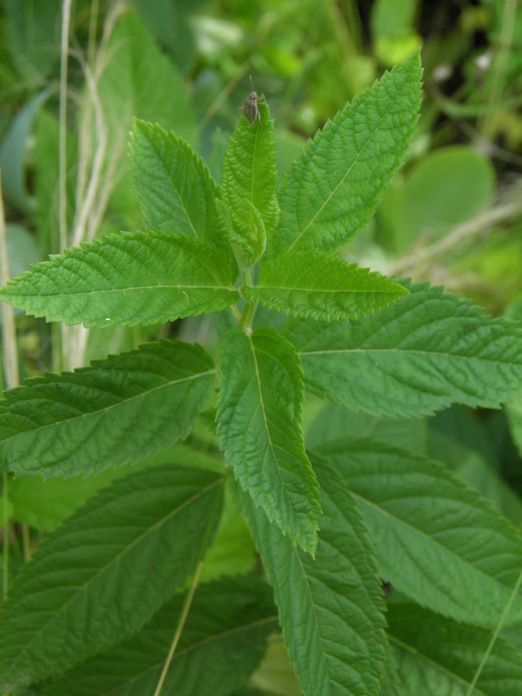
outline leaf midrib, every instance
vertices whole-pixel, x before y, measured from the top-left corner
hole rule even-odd
[[[423,530],[418,527],[413,526],[410,522],[399,517],[373,501],[356,492],[350,486],[350,491],[353,497],[359,501],[359,504],[365,505],[376,510],[382,517],[387,517],[394,521],[394,524],[408,528],[410,532],[423,538],[441,549],[443,553],[452,557],[465,566],[486,579],[493,582],[507,592],[513,589],[503,583],[493,575],[490,575],[480,568],[474,565],[451,549],[440,541],[429,535]],[[429,579],[430,585],[434,586],[447,599],[447,593],[446,595],[430,577]],[[454,599],[450,600],[456,604]],[[403,499],[408,496],[402,496]]]
[[[87,291],[51,293],[49,292],[39,292],[37,296],[32,293],[25,294],[19,293],[5,293],[6,297],[15,298],[23,298],[34,299],[51,297],[55,298],[64,297],[72,297],[93,296],[107,294],[120,294],[128,292],[134,292],[146,290],[155,290],[159,291],[172,289],[197,290],[207,290],[218,291],[225,290],[231,292],[238,293],[237,288],[233,286],[221,285],[208,285],[168,284],[158,284],[154,285],[145,285],[129,286],[121,288],[97,289]]]
[[[120,561],[135,545],[139,543],[154,531],[167,522],[173,517],[195,501],[217,486],[223,483],[223,477],[219,477],[218,479],[204,488],[198,489],[197,493],[186,500],[180,505],[161,518],[154,524],[146,529],[107,563],[96,571],[83,585],[77,587],[73,595],[60,608],[58,612],[53,613],[33,636],[10,665],[8,674],[12,672],[15,667],[23,656],[28,654],[29,648],[58,614],[62,614],[67,608],[85,589],[89,584],[93,582],[108,569],[118,561]]]
[[[185,656],[207,644],[250,630],[273,622],[276,623],[278,619],[277,615],[254,621],[248,624],[243,624],[240,626],[213,634],[204,638],[188,646],[184,649],[176,652],[174,656],[171,664],[174,664],[180,658]],[[163,658],[139,673],[135,675],[132,679],[128,679],[122,684],[117,685],[114,689],[104,692],[104,696],[110,696],[119,692],[123,688],[135,683],[140,679],[144,678],[147,674],[155,672],[160,667],[164,664],[165,659]]]
[[[471,682],[467,681],[459,675],[453,672],[439,663],[435,661],[423,652],[400,640],[388,631],[387,634],[389,642],[395,644],[404,649],[414,657],[420,657],[438,671],[452,678],[457,682],[468,688],[471,684]],[[488,696],[488,694],[475,686],[474,690],[477,696]]]
[[[371,141],[380,128],[383,121],[394,104],[401,95],[404,84],[408,84],[406,78],[401,85],[400,89],[397,87],[397,93],[392,102],[388,107],[385,113],[381,117],[378,123],[357,155],[355,159],[341,179],[324,201],[323,203],[302,231],[298,235],[292,244],[287,249],[288,254],[313,224],[324,209],[335,195],[340,187],[342,186],[354,167],[358,162],[360,158]]]
[[[463,359],[471,361],[484,362],[490,362],[495,364],[506,365],[505,361],[484,356],[472,356],[448,352],[433,351],[414,349],[390,348],[373,348],[369,349],[359,348],[353,349],[327,349],[312,351],[298,351],[299,356],[329,355],[333,356],[343,354],[359,353],[364,355],[394,353],[407,355],[434,356],[452,360]],[[522,367],[522,362],[515,362],[513,361],[507,364]]]
[[[43,432],[47,429],[58,427],[65,423],[69,424],[82,419],[91,417],[104,412],[108,412],[115,408],[118,408],[137,399],[143,398],[155,392],[189,381],[216,374],[217,369],[215,369],[170,381],[143,391],[105,407],[65,419],[44,425],[39,426],[33,429],[20,431],[4,439],[0,440],[0,447],[12,440],[24,436],[29,433],[33,434]]]

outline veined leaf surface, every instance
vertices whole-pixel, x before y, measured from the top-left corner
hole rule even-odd
[[[313,553],[317,537],[317,518],[320,511],[318,485],[305,451],[301,425],[303,393],[302,374],[297,356],[292,346],[272,328],[257,329],[250,337],[241,331],[228,332],[223,342],[220,366],[222,388],[217,418],[218,428],[227,462],[241,486],[279,527],[306,550]]]
[[[418,457],[376,441],[343,439],[319,448],[319,454],[329,460],[346,482],[364,516],[377,557],[382,576],[396,588],[420,604],[455,620],[483,626],[496,626],[508,603],[522,567],[522,540],[512,525],[495,510],[491,504],[439,463]],[[511,624],[522,619],[522,596],[518,593],[506,622]]]
[[[327,462],[316,460],[315,465],[321,488],[321,501],[324,513],[321,518],[315,559],[299,550],[270,523],[262,510],[256,509],[246,494],[241,496],[242,503],[252,525],[253,535],[274,590],[285,640],[304,696],[316,696],[320,694],[344,694],[348,696],[373,696],[380,693],[380,678],[385,657],[384,606],[381,585],[374,556],[363,521],[342,477]]]
[[[273,251],[276,256],[285,251],[305,250],[313,248],[327,250],[337,248],[364,227],[375,211],[381,196],[404,160],[417,120],[421,97],[421,80],[422,72],[419,54],[415,55],[398,65],[344,108],[309,142],[283,179],[279,192],[281,210],[278,228],[273,238]]]
[[[208,471],[190,469],[166,464],[138,472],[118,481],[101,491],[51,536],[18,575],[7,604],[0,617],[0,688],[7,690],[39,680],[73,666],[87,657],[113,645],[143,626],[153,615],[186,581],[194,571],[209,537],[216,526],[223,486],[223,477]]]
[[[240,297],[233,284],[234,276],[230,262],[208,243],[181,235],[174,235],[164,232],[126,232],[119,235],[107,235],[91,243],[67,250],[61,255],[35,265],[27,272],[0,288],[0,298],[38,317],[45,316],[48,321],[64,321],[68,324],[82,323],[87,327],[99,327],[113,325],[155,324],[205,312],[219,312],[232,304]]]
[[[298,317],[332,321],[352,319],[372,313],[398,300],[409,292],[405,287],[388,278],[345,262],[340,257],[327,255],[314,251],[303,251],[281,256],[276,261],[260,262],[260,278],[255,287],[244,287],[242,291],[246,298],[263,304],[272,309]]]
[[[417,696],[424,693],[433,696],[468,696],[475,673],[485,655],[492,636],[491,630],[463,625],[412,604],[396,604],[390,603],[387,614],[389,639],[401,681],[401,696]],[[473,696],[513,696],[522,692],[522,652],[501,635],[497,637],[491,652],[487,657],[480,676],[473,689]]]
[[[216,206],[217,187],[207,167],[187,142],[172,132],[167,132],[158,125],[135,119],[130,149],[134,181],[139,202],[148,228],[176,234],[182,234],[220,244],[220,238]]]
[[[199,346],[176,341],[163,341],[142,345],[138,350],[94,362],[92,366],[60,375],[51,374],[26,381],[26,385],[5,393],[6,399],[0,402],[0,469],[12,471],[19,475],[65,476],[84,475],[129,462],[166,447],[187,435],[197,415],[207,402],[214,384],[215,368],[209,355]]]
[[[410,295],[374,315],[350,322],[330,324],[299,320],[289,321],[282,330],[283,334],[294,343],[302,359],[306,386],[310,391],[354,410],[363,410],[376,415],[399,417],[408,417],[429,415],[454,403],[493,408],[508,400],[522,385],[522,325],[485,315],[482,309],[438,288],[429,288],[428,284],[407,285]]]
[[[209,694],[226,695],[240,687],[244,680],[257,666],[264,654],[268,635],[277,629],[277,617],[270,586],[260,578],[240,576],[200,585],[197,589],[178,646],[166,677],[164,693],[179,696],[191,696]],[[185,597],[184,593],[178,595],[160,610],[152,620],[139,633],[107,652],[90,659],[62,677],[45,689],[46,696],[62,696],[67,693],[76,696],[140,696],[154,693],[172,641],[174,630],[182,610]]]

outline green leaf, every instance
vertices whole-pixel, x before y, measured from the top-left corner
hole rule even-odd
[[[399,417],[407,417],[429,415],[454,403],[494,408],[510,398],[522,384],[522,325],[484,315],[483,310],[439,288],[429,288],[427,284],[407,285],[410,295],[375,315],[348,323],[322,324],[311,321],[294,320],[286,323],[283,334],[295,344],[302,360],[306,386],[310,391],[354,410],[363,410],[376,415]]]
[[[266,104],[258,104],[262,120],[251,122],[243,116],[229,143],[224,159],[221,183],[221,198],[228,208],[235,233],[245,239],[255,250],[256,254],[265,249],[267,236],[269,239],[276,227],[279,215],[279,208],[275,191],[277,179],[276,158],[274,139],[274,124]],[[251,263],[256,260],[253,256]]]
[[[390,604],[387,612],[389,640],[399,668],[398,672],[402,682],[402,696],[417,696],[422,693],[434,696],[467,696],[475,673],[485,655],[492,636],[490,631],[480,628],[463,625],[437,615],[412,604]],[[522,653],[513,645],[502,637],[497,637],[473,691],[474,696],[511,696],[522,693]]]
[[[238,266],[241,271],[245,270],[257,260],[261,257],[265,250],[267,238],[263,220],[255,207],[250,203],[252,210],[252,230],[245,229],[240,233],[236,233],[230,209],[222,200],[217,200],[221,233],[230,245],[235,256]]]
[[[512,525],[495,510],[490,503],[463,483],[442,465],[375,441],[343,439],[318,449],[320,455],[326,457],[336,468],[357,501],[364,516],[378,560],[381,573],[396,588],[424,606],[456,620],[484,626],[495,626],[507,605],[521,569],[522,541]],[[518,594],[507,620],[509,624],[522,619],[522,597]]]
[[[0,688],[9,691],[18,686],[39,680],[75,665],[87,657],[118,642],[144,625],[187,579],[194,571],[215,524],[223,487],[223,478],[207,471],[177,467],[167,464],[139,472],[116,482],[102,491],[47,540],[17,577],[0,619]]]
[[[209,243],[184,236],[152,231],[148,232],[126,232],[119,235],[109,235],[77,248],[66,250],[64,254],[38,264],[0,289],[0,298],[36,316],[45,316],[48,321],[64,321],[68,324],[83,323],[86,327],[116,325],[154,324],[192,315],[223,310],[236,301],[239,295],[233,284],[233,273],[229,263]]]
[[[285,640],[304,696],[339,693],[354,696],[370,696],[379,694],[379,682],[385,657],[384,604],[376,563],[363,521],[342,478],[336,470],[324,461],[316,461],[316,470],[321,486],[321,501],[324,513],[321,518],[315,559],[299,550],[270,523],[262,510],[256,509],[248,497],[242,495],[242,503],[252,525],[253,535],[274,590]]]
[[[5,28],[2,29],[3,39],[10,50],[10,57],[16,66],[23,83],[33,85],[42,84],[53,67],[59,60],[59,23],[56,19],[60,16],[61,6],[60,0],[50,0],[42,4],[36,0],[6,0],[3,7]]]
[[[172,129],[178,135],[194,145],[197,140],[196,118],[191,96],[180,72],[172,61],[158,46],[153,34],[138,14],[127,9],[118,16],[113,32],[107,44],[105,58],[107,64],[99,79],[98,88],[104,119],[109,129],[109,147],[120,147],[124,144],[133,116],[158,123],[164,128]]]
[[[219,245],[221,238],[219,232],[216,206],[217,188],[207,167],[188,143],[171,132],[164,131],[160,126],[135,119],[130,148],[131,160],[135,186],[140,206],[148,228],[207,240]]]
[[[220,367],[222,389],[217,417],[218,428],[227,462],[241,486],[265,512],[289,537],[312,554],[317,538],[317,517],[320,511],[318,486],[312,469],[305,452],[301,425],[303,395],[302,374],[298,358],[292,346],[272,328],[257,329],[251,336],[239,331],[228,332],[223,342]]]
[[[423,454],[427,453],[428,437],[428,419],[403,419],[381,418],[362,412],[356,413],[331,402],[324,402],[324,406],[313,421],[306,435],[306,443],[307,449],[314,450],[327,442],[345,437],[348,433],[356,433],[357,437],[372,438],[415,453]]]
[[[11,470],[19,475],[68,476],[98,472],[108,467],[127,463],[168,446],[188,434],[197,415],[209,398],[214,382],[214,367],[211,359],[201,346],[164,340],[157,343],[144,344],[138,350],[94,362],[91,367],[60,375],[49,374],[27,381],[25,386],[6,392],[6,400],[0,402],[0,468]]]
[[[522,456],[522,395],[518,394],[514,400],[506,406],[506,412],[510,427],[511,435],[520,455]]]
[[[375,211],[381,196],[404,160],[417,120],[421,97],[421,75],[420,55],[416,54],[403,63],[397,66],[338,113],[307,145],[300,156],[287,172],[280,187],[279,198],[281,211],[278,230],[274,236],[273,251],[277,256],[285,251],[313,249],[331,250],[338,247],[362,229]]]
[[[163,693],[179,696],[193,696],[197,694],[230,694],[257,666],[265,652],[268,635],[277,629],[277,618],[270,587],[262,579],[254,577],[237,577],[201,585],[197,590],[163,688]],[[94,657],[59,679],[44,690],[45,696],[62,696],[67,693],[76,696],[142,696],[154,693],[172,641],[177,621],[181,613],[185,594],[179,594],[167,605],[135,636],[108,652]]]
[[[348,263],[336,256],[330,256],[314,251],[305,251],[283,256],[274,261],[261,262],[259,283],[254,287],[243,287],[243,293],[246,298],[265,305],[272,309],[299,317],[330,321],[346,320],[370,314],[396,301],[408,293],[407,289],[390,279]]]

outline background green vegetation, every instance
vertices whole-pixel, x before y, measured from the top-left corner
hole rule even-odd
[[[309,137],[352,98],[390,67],[421,46],[424,71],[424,98],[419,125],[405,166],[386,194],[374,219],[345,254],[347,259],[390,275],[428,281],[473,299],[494,314],[522,319],[522,149],[522,5],[515,0],[449,1],[381,0],[357,3],[346,0],[230,0],[222,2],[199,0],[137,0],[127,3],[79,0],[72,7],[66,92],[60,86],[61,1],[3,0],[0,17],[0,159],[11,276],[16,276],[33,262],[110,231],[140,228],[141,218],[128,169],[127,145],[132,115],[156,122],[184,137],[199,151],[219,181],[223,155],[253,77],[256,91],[265,93],[276,121],[278,168],[283,173]],[[404,424],[404,439],[454,469],[469,484],[491,499],[522,531],[522,397],[502,411],[492,412],[453,408],[433,418]],[[214,329],[209,317],[184,320],[166,327],[91,330],[53,325],[19,314],[17,319],[20,378],[67,369],[132,348],[150,338],[168,336],[202,343],[211,353]],[[1,506],[8,507],[11,578],[40,541],[100,487],[127,469],[79,480],[14,479]],[[248,571],[255,562],[252,544],[237,515],[227,511],[221,530],[229,545],[207,565],[209,573]],[[298,693],[284,647],[277,638],[251,684],[272,694]],[[307,400],[308,445],[312,446],[318,429],[335,428],[336,412],[317,412],[315,400]],[[387,421],[353,415],[352,427],[359,432],[386,431]],[[204,457],[216,444],[214,437],[203,418],[194,437]],[[67,137],[60,164],[60,117]],[[171,458],[183,460],[183,447],[177,447]]]

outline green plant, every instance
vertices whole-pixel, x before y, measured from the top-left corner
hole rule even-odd
[[[20,477],[87,475],[142,459],[147,463],[104,488],[56,531],[18,575],[0,619],[0,686],[7,691],[29,684],[47,694],[199,694],[236,692],[259,663],[278,618],[303,694],[398,694],[396,662],[408,659],[408,640],[447,667],[450,683],[475,685],[485,665],[496,676],[522,683],[516,648],[497,633],[522,619],[521,579],[522,543],[513,525],[443,465],[401,447],[396,420],[372,436],[345,409],[396,419],[430,415],[454,403],[496,408],[522,385],[522,330],[518,323],[490,318],[468,303],[429,285],[398,282],[345,262],[335,251],[364,227],[405,157],[420,105],[421,68],[418,53],[397,67],[340,112],[308,145],[276,188],[274,129],[267,105],[259,102],[261,121],[242,118],[226,150],[220,188],[185,140],[138,119],[131,138],[131,163],[146,230],[107,235],[39,264],[1,289],[0,297],[36,316],[88,326],[151,324],[214,312],[221,339],[218,368],[200,345],[162,339],[63,375],[46,374],[8,392],[0,405],[0,467]],[[217,561],[236,500],[246,518],[275,594],[276,613],[268,584],[253,574],[224,577]],[[307,453],[302,428],[304,388],[333,404],[327,415],[334,437],[324,437],[324,427]],[[205,457],[190,446],[171,450],[196,427],[198,416],[217,431],[224,457],[212,449]],[[468,654],[444,655],[443,640],[413,632],[415,621],[425,631],[468,646]],[[386,630],[382,578],[391,583],[395,596]]]

